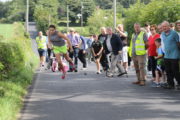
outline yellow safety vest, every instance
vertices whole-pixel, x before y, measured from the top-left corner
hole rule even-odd
[[[42,36],[41,40],[39,36],[35,38],[37,39],[36,40],[38,47],[38,49],[47,49],[47,47],[46,40],[47,40],[46,36]]]
[[[135,51],[136,55],[145,55],[146,53],[145,44],[143,38],[144,32],[140,32],[140,33],[137,38],[135,44]],[[129,52],[130,57],[132,57],[132,51],[133,47],[132,49],[133,45],[133,42],[132,42],[134,38],[135,35],[133,33],[132,38],[130,43]]]

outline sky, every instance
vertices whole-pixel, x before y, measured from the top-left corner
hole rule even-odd
[[[11,1],[9,0],[0,0],[0,1],[4,2],[7,1]]]

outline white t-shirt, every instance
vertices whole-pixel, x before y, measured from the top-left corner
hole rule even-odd
[[[112,52],[111,40],[112,36],[113,35],[108,35],[108,37],[106,41],[106,44],[109,51]]]

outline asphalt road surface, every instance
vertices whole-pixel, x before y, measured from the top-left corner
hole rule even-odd
[[[59,72],[54,73],[50,71],[45,71],[37,72],[36,80],[35,80],[25,101],[25,105],[23,110],[21,116],[20,120],[180,120],[180,91],[172,90],[166,90],[162,88],[150,88],[150,82],[144,87],[139,86],[131,84],[136,78],[134,72],[130,72],[129,77],[121,77],[107,78],[104,74],[98,75],[95,73],[96,68],[94,63],[90,63],[87,71],[79,71],[78,73],[68,73],[67,77],[64,81],[60,77],[61,73]],[[87,75],[83,74],[86,72]]]

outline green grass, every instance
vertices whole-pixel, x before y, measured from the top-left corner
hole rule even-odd
[[[8,39],[12,37],[13,35],[14,26],[11,24],[0,24],[0,35],[4,37],[6,39]]]
[[[23,98],[24,96],[27,92],[27,86],[31,84],[33,76],[33,72],[38,64],[38,57],[32,52],[30,39],[24,36],[24,30],[23,25],[19,23],[14,23],[16,24],[0,24],[0,35],[4,35],[7,31],[8,36],[3,37],[3,39],[0,43],[1,46],[5,43],[5,45],[10,45],[8,46],[3,46],[6,48],[0,47],[0,50],[5,50],[0,52],[0,61],[1,65],[7,66],[7,62],[3,62],[10,60],[10,65],[17,66],[15,67],[10,69],[10,71],[6,71],[6,69],[4,69],[5,73],[2,74],[3,67],[1,71],[0,69],[0,120],[17,120],[18,116],[19,113],[23,105]],[[9,57],[11,52],[9,52],[4,49],[7,48],[11,51],[12,48],[12,53],[13,57]],[[2,77],[1,79],[1,75],[4,75],[9,77]],[[16,47],[11,47],[11,45],[13,45]],[[2,26],[7,28],[3,29]],[[8,54],[8,56],[4,56],[4,55]]]

